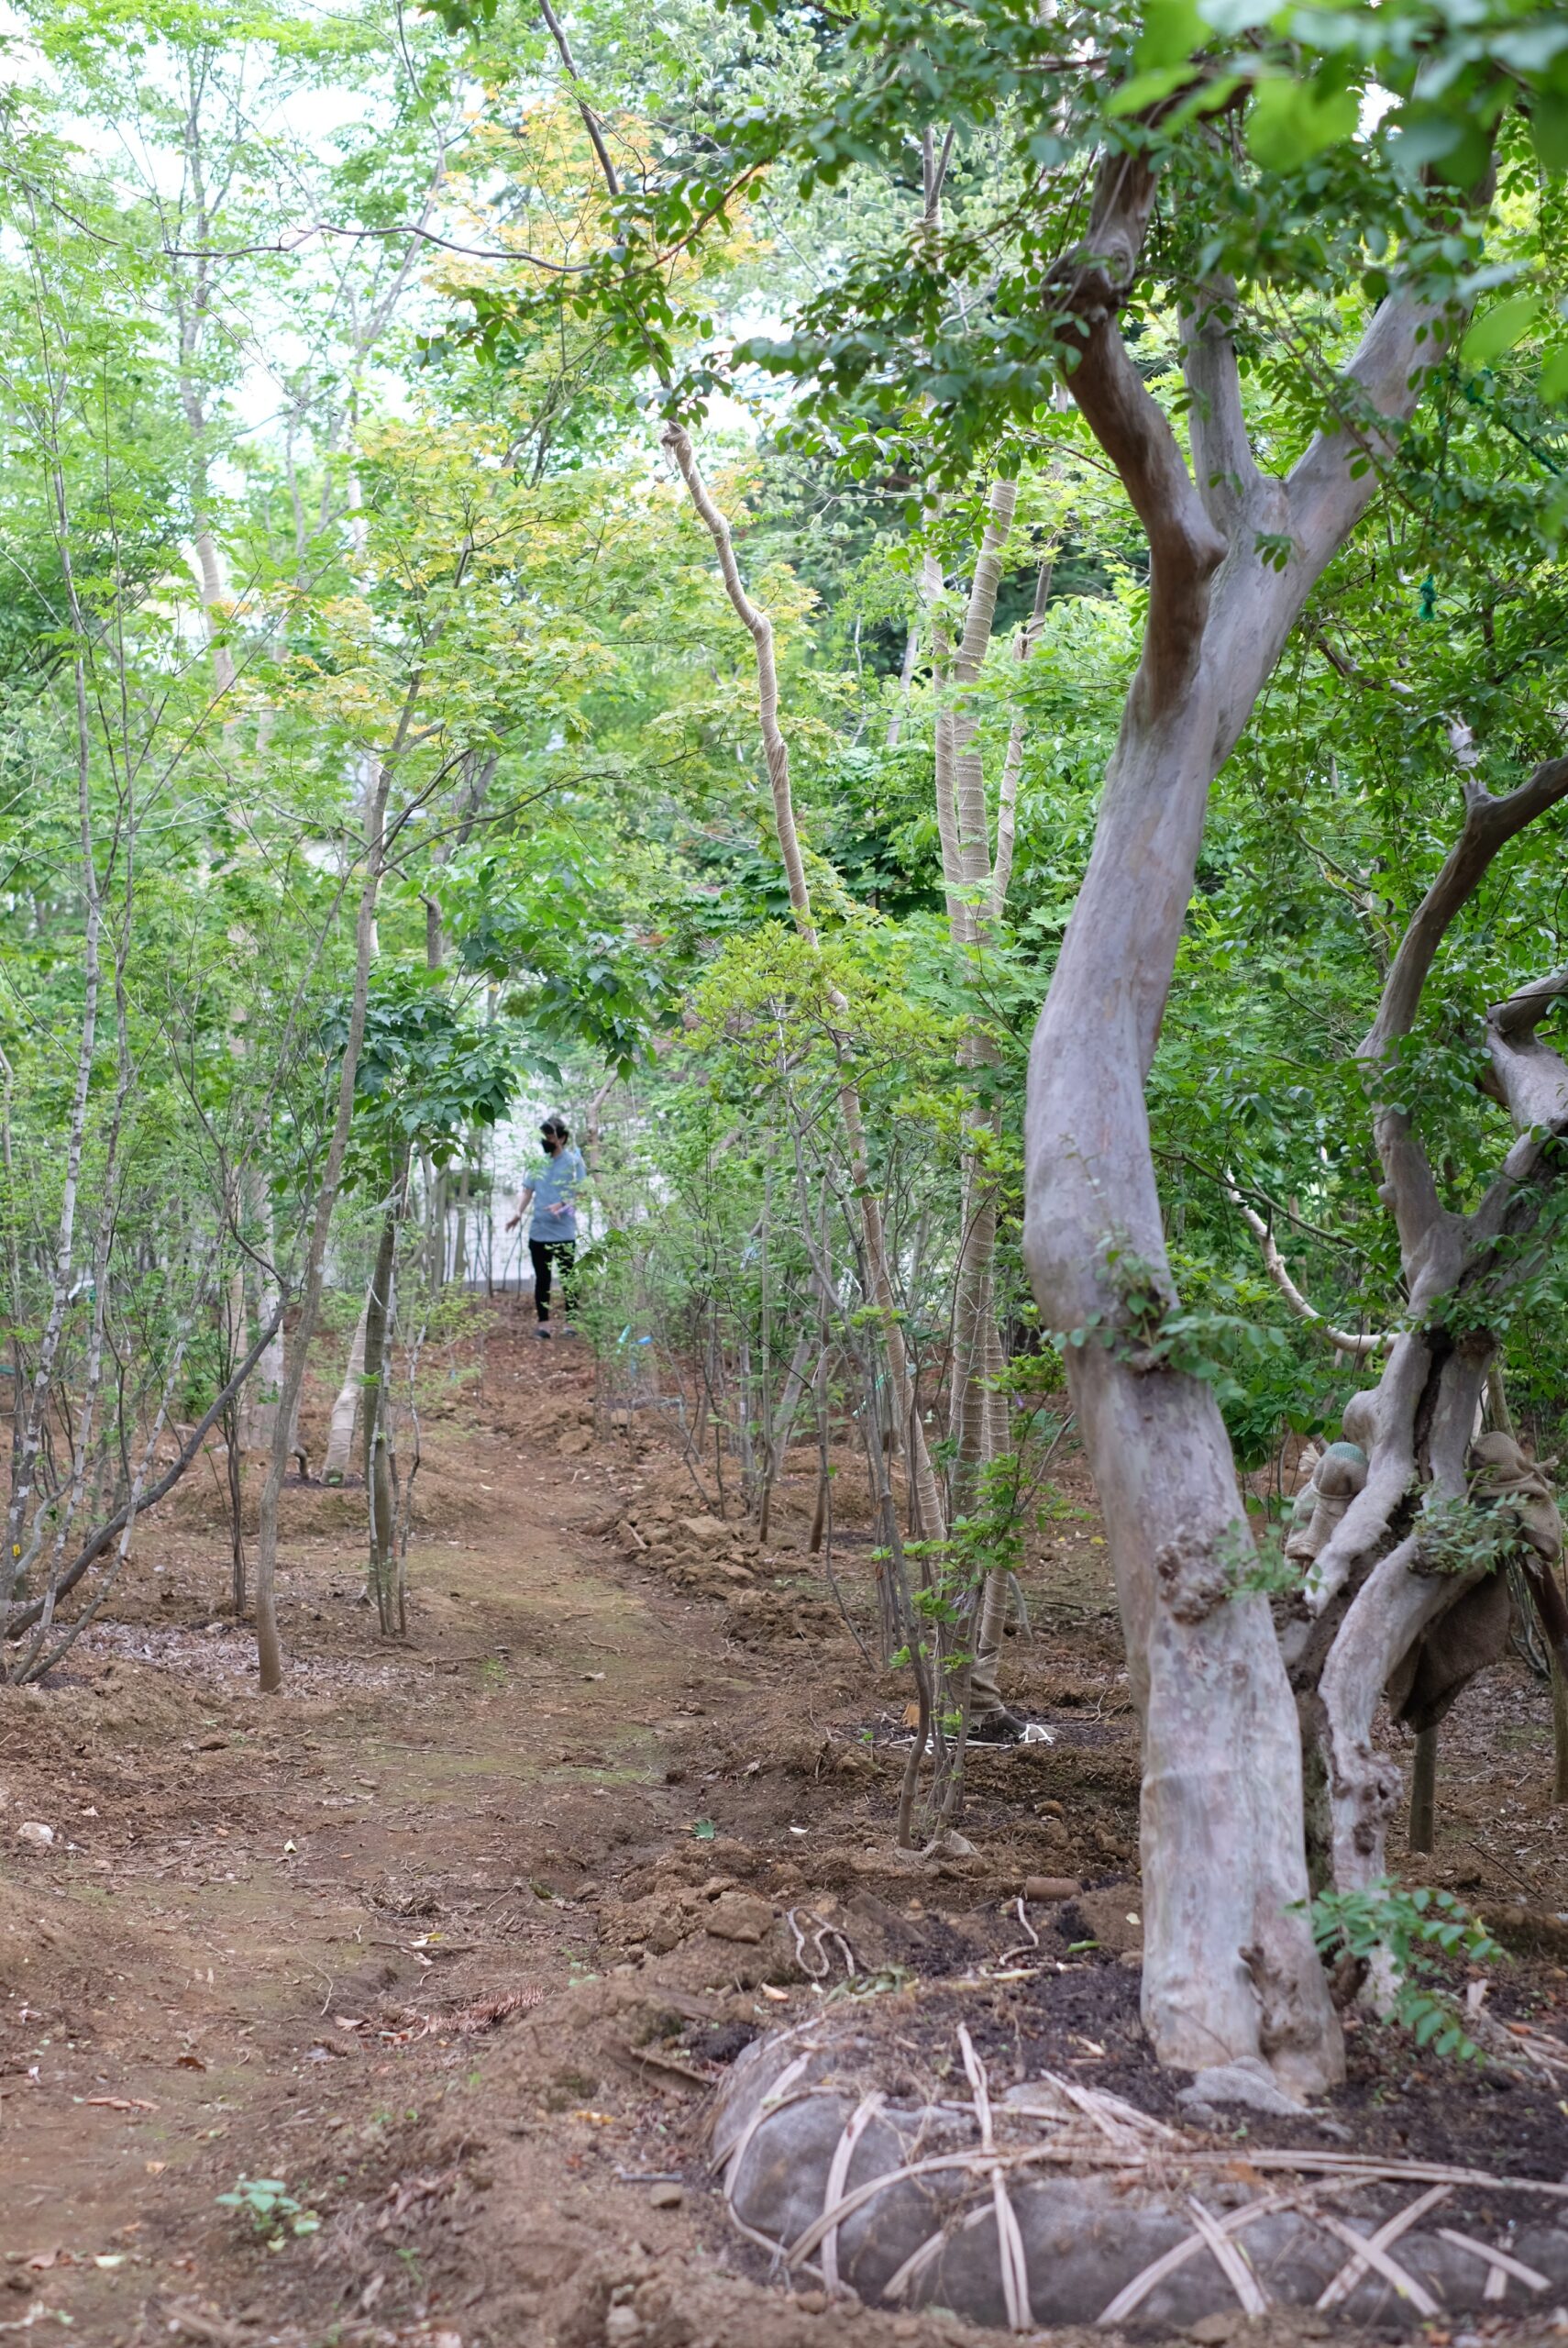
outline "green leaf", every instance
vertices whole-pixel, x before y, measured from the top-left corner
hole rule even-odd
[[[1138,73],[1186,62],[1209,35],[1194,0],[1146,0],[1143,30],[1133,53]]]
[[[1136,73],[1110,99],[1107,110],[1112,116],[1121,117],[1138,113],[1156,104],[1181,87],[1192,77],[1190,65],[1182,64]]]
[[[1568,402],[1568,343],[1549,353],[1542,366],[1539,386],[1540,395],[1544,403]]]
[[[1530,329],[1540,316],[1543,305],[1540,295],[1522,293],[1502,300],[1472,324],[1460,345],[1460,357],[1465,364],[1478,369],[1488,364],[1515,346]]]
[[[1531,94],[1529,121],[1532,140],[1542,167],[1551,174],[1568,170],[1568,94],[1537,89]]]
[[[703,1841],[711,1841],[716,1838],[716,1828],[714,1822],[708,1819],[700,1819],[694,1824],[692,1829],[693,1838]]]
[[[1266,170],[1292,171],[1354,134],[1360,116],[1355,92],[1344,89],[1321,97],[1306,84],[1282,80],[1268,80],[1257,84],[1247,117],[1246,143],[1255,161]]]

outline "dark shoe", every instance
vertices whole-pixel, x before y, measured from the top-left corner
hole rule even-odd
[[[971,1718],[968,1732],[969,1742],[977,1744],[1002,1745],[1017,1744],[1023,1740],[1028,1722],[1021,1716],[1002,1707]]]
[[[549,1339],[552,1335],[552,1330],[547,1324],[541,1323],[536,1326],[535,1334],[536,1337],[542,1339]]]

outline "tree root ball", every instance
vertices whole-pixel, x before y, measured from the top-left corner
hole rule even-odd
[[[756,2041],[735,2064],[710,2125],[730,2211],[753,2239],[779,2248],[788,2279],[902,2309],[938,2305],[977,2323],[1010,2329],[1103,2323],[1162,2333],[1186,2329],[1209,2316],[1321,2305],[1350,2324],[1406,2326],[1462,2311],[1548,2315],[1568,2294],[1568,2187],[1491,2179],[1309,2144],[1236,2158],[1235,2148],[1157,2121],[1071,2077],[993,2083],[961,2030],[961,2055],[916,2081],[905,2049],[850,2021],[811,2023]]]

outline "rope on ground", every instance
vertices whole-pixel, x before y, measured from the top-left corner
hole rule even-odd
[[[1098,2326],[1110,2328],[1126,2320],[1157,2285],[1204,2249],[1214,2247],[1206,2233],[1196,2230],[1171,2247],[1121,2289],[1096,2319]],[[1299,2196],[1276,2194],[1228,2213],[1222,2218],[1210,2221],[1223,2237],[1240,2232],[1243,2227],[1264,2216],[1299,2204]]]
[[[797,1962],[808,1978],[819,1982],[827,1978],[833,1971],[832,1960],[823,1945],[824,1940],[835,1942],[843,1957],[847,1977],[854,1978],[859,1969],[850,1943],[839,1929],[810,1911],[804,1911],[807,1924],[817,1927],[812,1936],[813,1951],[821,1962],[814,1967],[807,1959],[805,1936],[797,1919],[801,1911],[791,1909],[787,1911],[787,1922],[795,1941]]]
[[[1187,2203],[1196,2224],[1222,2275],[1235,2291],[1243,2311],[1251,2318],[1260,2317],[1267,2311],[1269,2301],[1239,2245],[1233,2242],[1197,2197],[1189,2194]]]
[[[1550,2288],[1550,2278],[1501,2250],[1451,2228],[1439,2228],[1440,2238],[1487,2263],[1489,2269],[1484,2293],[1485,2300],[1499,2301],[1505,2298],[1509,2279],[1516,2279],[1533,2290],[1539,2291]]]
[[[842,2198],[854,2152],[867,2125],[884,2105],[885,2096],[879,2089],[865,2096],[844,2128],[830,2163],[824,2194],[824,2210],[831,2210]],[[839,2295],[840,2287],[837,2259],[838,2227],[834,2222],[823,2237],[820,2263],[823,2284],[831,2298]]]
[[[1002,2164],[996,2160],[989,2171],[995,2213],[1000,2280],[1010,2328],[1018,2332],[1033,2328],[1026,2258],[1020,2224],[1008,2191]],[[986,2066],[975,2049],[967,2027],[960,2023],[957,2035],[973,2097],[976,2120],[980,2130],[982,2154],[995,2154],[994,2123]]]
[[[1027,1941],[1002,1952],[994,1962],[999,1965],[1005,1965],[1016,1958],[1038,1950],[1040,1946],[1039,1935],[1035,1933],[1028,1919],[1024,1899],[1021,1896],[1014,1904],[1019,1923],[1027,1936]]]
[[[801,2090],[801,2096],[790,2096],[787,2091],[808,2065],[812,2050],[809,2049],[786,2066],[732,2144],[716,2153],[713,2166],[727,2166],[724,2190],[733,2204],[741,2165],[760,2126],[788,2103],[801,2099],[810,2090]]]
[[[1369,2267],[1374,2268],[1424,2317],[1434,2318],[1440,2311],[1437,2300],[1389,2254],[1389,2246],[1431,2208],[1447,2198],[1452,2188],[1444,2184],[1430,2188],[1367,2237],[1361,2237],[1347,2224],[1324,2213],[1318,2221],[1354,2253],[1324,2289],[1315,2305],[1321,2311],[1347,2299]]]

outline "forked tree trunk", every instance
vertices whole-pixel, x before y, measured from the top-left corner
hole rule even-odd
[[[1162,412],[1129,359],[1115,317],[1136,270],[1155,188],[1142,159],[1114,154],[1102,164],[1087,244],[1063,293],[1082,320],[1082,353],[1068,387],[1126,488],[1150,540],[1150,600],[1143,646],[1106,778],[1094,848],[1033,1040],[1026,1126],[1028,1268],[1047,1325],[1063,1333],[1070,1390],[1105,1517],[1143,1740],[1143,2016],[1160,2060],[1182,2067],[1262,2055],[1295,2090],[1320,2088],[1342,2074],[1342,2043],[1308,1927],[1301,1751],[1295,1705],[1265,1600],[1235,1589],[1237,1550],[1249,1537],[1229,1440],[1211,1387],[1169,1368],[1149,1343],[1158,1331],[1129,1308],[1134,1290],[1174,1301],[1143,1097],[1194,880],[1209,791],[1280,655],[1303,600],[1374,494],[1386,430],[1364,420],[1409,415],[1420,365],[1441,352],[1425,307],[1396,293],[1378,311],[1347,374],[1344,428],[1320,433],[1284,482],[1259,474],[1246,439],[1224,287],[1210,288],[1184,338],[1195,483]],[[1260,557],[1263,534],[1291,549],[1283,570]]]

